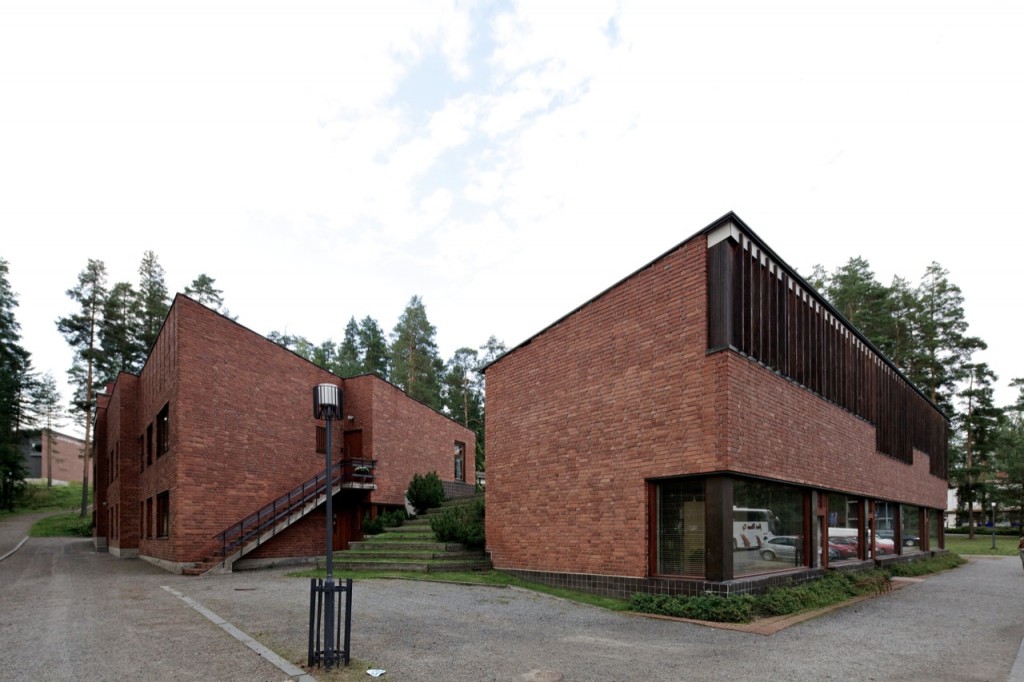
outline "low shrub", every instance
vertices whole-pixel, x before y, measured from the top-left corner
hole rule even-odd
[[[742,595],[727,597],[711,594],[690,597],[643,594],[639,593],[632,595],[629,609],[634,611],[717,622],[747,623],[756,618],[786,615],[820,608],[845,601],[861,594],[880,594],[890,590],[889,575],[920,575],[957,566],[965,562],[958,555],[951,554],[931,559],[889,566],[885,571],[844,572],[830,571],[819,579],[798,585],[779,587],[756,596]]]
[[[415,473],[407,491],[407,497],[418,514],[425,513],[428,509],[438,507],[445,499],[443,484],[436,472],[431,472],[423,476]]]
[[[364,535],[375,535],[384,532],[385,528],[393,528],[402,526],[407,518],[406,513],[404,509],[396,509],[380,513],[376,518],[371,518],[369,514],[365,516],[362,525]]]
[[[446,508],[439,514],[431,519],[431,528],[440,542],[458,542],[470,548],[482,548],[485,544],[485,532],[484,528],[485,508],[483,500],[477,500],[472,503],[459,505]]]
[[[368,513],[364,518],[362,525],[362,530],[365,535],[374,535],[382,533],[384,530],[383,514],[372,519]]]
[[[634,611],[716,622],[746,623],[751,621],[754,616],[753,603],[755,598],[748,595],[741,595],[726,597],[714,594],[705,594],[691,597],[660,595],[638,593],[631,596],[630,610]]]
[[[395,509],[384,513],[377,518],[383,519],[382,520],[384,527],[392,528],[402,526],[407,518],[407,515],[404,509]]]

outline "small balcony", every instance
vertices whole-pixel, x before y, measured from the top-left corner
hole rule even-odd
[[[349,489],[376,490],[375,479],[375,469],[376,461],[369,459],[345,459],[340,462],[341,468],[341,488]]]

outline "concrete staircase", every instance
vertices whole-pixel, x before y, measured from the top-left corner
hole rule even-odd
[[[383,533],[368,537],[364,541],[350,543],[350,550],[334,553],[333,564],[335,571],[441,572],[490,570],[493,566],[484,551],[468,549],[459,543],[439,542],[430,527],[430,519],[441,512],[442,507],[425,513],[397,528],[386,528]],[[477,497],[446,501],[444,507],[476,501]],[[317,565],[323,569],[324,561],[319,560]]]

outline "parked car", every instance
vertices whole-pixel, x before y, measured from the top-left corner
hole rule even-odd
[[[846,559],[857,558],[858,548],[857,538],[853,536],[847,537],[830,537],[828,541],[830,551],[829,555],[830,559]],[[831,555],[834,550],[837,556]]]
[[[894,541],[891,539],[885,538],[880,535],[876,538],[876,544],[878,555],[891,555],[896,553],[896,549]]]
[[[918,546],[920,543],[920,538],[915,535],[904,535],[901,540],[903,546],[908,547]],[[894,530],[878,530],[878,537],[894,541],[895,535]]]
[[[803,540],[802,536],[774,536],[764,543],[760,552],[761,556],[764,560],[787,560],[796,564],[797,554],[803,552]]]

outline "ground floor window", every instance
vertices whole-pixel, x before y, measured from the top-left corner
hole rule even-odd
[[[169,518],[170,514],[169,497],[169,491],[163,491],[156,496],[156,521],[157,537],[169,537]]]
[[[828,493],[828,514],[827,518],[828,530],[828,547],[830,563],[841,561],[857,560],[862,556],[860,530],[860,511],[862,504],[861,499],[837,493]]]
[[[928,548],[932,550],[938,549],[942,546],[941,537],[941,530],[943,513],[937,510],[928,510],[929,541]]]
[[[705,531],[704,482],[700,479],[681,479],[657,483],[656,488],[656,508],[657,522],[656,541],[657,573],[662,575],[703,576],[705,567]]]
[[[900,506],[900,541],[901,545],[900,554],[909,554],[921,552],[921,540],[920,511],[917,506],[904,504]]]
[[[714,475],[710,476],[649,481],[650,573],[655,576],[698,577],[718,581],[824,566],[831,565],[940,548],[942,512],[917,506],[738,476]]]
[[[737,479],[733,481],[733,503],[734,575],[739,576],[791,569],[792,567],[805,565],[807,560],[807,544],[804,532],[804,510],[805,492],[797,487],[764,481]]]

